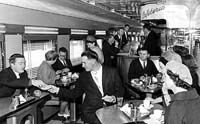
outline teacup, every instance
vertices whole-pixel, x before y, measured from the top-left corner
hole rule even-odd
[[[155,119],[160,120],[162,116],[163,110],[157,109],[156,108],[153,112],[152,118],[153,117]]]
[[[143,99],[143,104],[146,109],[150,109],[151,105],[150,107],[151,103],[151,101],[147,99],[145,99],[144,101]]]

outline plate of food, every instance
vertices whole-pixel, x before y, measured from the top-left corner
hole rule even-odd
[[[153,89],[157,88],[157,84],[152,84],[146,87],[148,87],[148,88],[153,90]]]
[[[139,86],[143,85],[143,82],[138,79],[132,79],[131,82],[132,85]]]

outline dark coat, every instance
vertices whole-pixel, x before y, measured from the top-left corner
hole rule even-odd
[[[154,55],[158,56],[156,55],[160,56],[161,54],[161,50],[160,46],[161,44],[159,38],[155,32],[153,31],[152,30],[146,38],[145,41],[143,48],[144,47],[147,49],[151,56],[156,56]]]
[[[115,47],[114,47],[111,45],[106,41],[104,41],[103,44],[102,49],[104,57],[104,65],[109,66],[116,66],[116,58],[117,54],[119,51],[119,49]]]
[[[29,86],[29,80],[31,79],[29,79],[26,71],[24,71],[24,72],[20,74],[20,78],[18,80],[15,74],[11,68],[9,67],[5,69],[0,72],[0,98],[3,97],[7,97],[11,96],[15,93],[16,89],[24,89],[24,88]]]
[[[62,65],[64,64],[58,59],[56,61],[52,66],[52,68],[56,71],[61,70],[65,68],[69,68],[70,70],[71,72],[72,70],[72,65],[70,60],[68,59],[64,60],[66,61],[66,65]]]
[[[164,120],[165,118],[164,124],[199,124],[200,120],[200,102],[200,98],[195,89],[192,89],[192,90],[180,92],[176,94],[173,95],[171,99],[170,105],[165,109],[165,113]]]
[[[125,34],[125,32],[122,36],[122,42],[121,46],[122,48],[130,41],[130,37],[127,32],[127,38]]]
[[[153,62],[154,61],[152,61],[148,59],[147,60],[147,64],[144,70],[144,68],[143,68],[139,60],[139,58],[137,59],[132,61],[129,68],[128,77],[129,80],[136,78],[140,78],[140,76],[144,76],[142,75],[147,74],[149,76],[154,75],[152,76],[157,76],[155,75],[159,72],[158,71],[156,67]]]
[[[84,101],[82,105],[82,118],[84,122],[90,123],[94,123],[99,122],[96,120],[98,120],[95,115],[96,110],[103,107],[103,102],[101,93],[98,88],[95,82],[92,77],[91,73],[86,71],[82,73],[81,73],[79,78],[76,83],[75,88],[72,90],[68,90],[64,88],[61,88],[59,91],[58,95],[60,99],[65,100],[68,98],[76,98],[84,94],[85,92],[85,97]],[[102,83],[104,95],[110,95],[119,96],[123,96],[124,90],[122,86],[122,83],[120,78],[119,75],[115,69],[108,67],[103,66],[102,69]]]

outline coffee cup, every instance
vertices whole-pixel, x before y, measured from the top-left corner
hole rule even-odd
[[[161,119],[163,111],[164,110],[155,109],[153,112],[153,117],[158,120]]]
[[[143,99],[143,104],[146,109],[149,109],[150,108],[150,104],[151,104],[150,100],[145,99],[144,101]]]

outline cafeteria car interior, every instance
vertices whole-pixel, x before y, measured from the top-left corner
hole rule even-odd
[[[68,116],[59,116],[62,103],[67,101],[60,100],[59,92],[53,91],[57,87],[65,88],[70,91],[77,88],[82,77],[87,71],[87,66],[83,59],[86,51],[93,51],[98,59],[104,57],[100,63],[101,67],[108,66],[117,70],[124,92],[123,96],[118,97],[112,94],[112,105],[106,104],[102,95],[102,107],[95,110],[95,116],[99,121],[99,123],[94,122],[94,124],[132,124],[175,124],[171,122],[172,116],[168,110],[171,106],[175,104],[174,99],[179,93],[175,92],[175,84],[173,88],[168,86],[164,79],[173,76],[172,82],[179,79],[184,82],[184,86],[189,87],[200,93],[200,85],[199,80],[200,71],[198,67],[200,64],[200,0],[0,0],[0,78],[5,78],[1,76],[1,72],[12,65],[11,59],[13,54],[19,54],[23,56],[25,61],[25,68],[28,80],[40,80],[37,76],[43,62],[48,62],[47,51],[54,51],[59,59],[62,57],[67,57],[71,64],[68,70],[63,69],[59,72],[56,71],[52,72],[59,76],[51,84],[39,83],[34,88],[9,87],[17,90],[13,95],[0,98],[0,124],[93,124],[82,119],[84,100],[88,100],[87,93],[75,98],[67,100]],[[187,74],[181,76],[184,72],[179,73],[183,68],[177,69],[177,73],[173,73],[174,66],[180,64],[188,67],[191,75],[187,78],[193,78],[193,82],[181,78]],[[190,115],[183,112],[185,114],[179,124],[196,124],[190,116],[199,117],[194,114]],[[101,78],[101,88],[98,86],[91,71],[91,79],[98,89],[103,89],[102,82],[105,80]],[[168,87],[168,94],[172,102],[164,103],[166,91],[165,87]],[[98,51],[92,49],[89,44],[95,43],[97,43]],[[185,54],[195,59],[188,61],[189,65],[183,60],[188,59]],[[1,88],[6,84],[1,82],[4,79],[0,79],[0,94],[2,93]],[[66,54],[61,55],[60,47],[67,50]],[[178,61],[180,55],[181,60],[177,63],[171,65],[171,61]],[[196,79],[190,69],[194,66]],[[190,88],[186,90],[184,89],[179,92],[190,92]],[[140,73],[140,77],[131,76],[136,73]],[[148,30],[154,33],[151,38]],[[20,89],[24,93],[15,93]],[[142,66],[143,58],[146,63]],[[162,102],[155,102],[158,98]],[[177,119],[179,115],[172,115]],[[156,69],[154,72],[147,69]],[[60,64],[66,65],[66,61]],[[149,67],[149,61],[153,66]],[[198,95],[194,99],[200,99]],[[130,73],[131,69],[136,71]],[[176,88],[180,86],[175,83]],[[182,108],[177,107],[177,111]],[[100,75],[104,75],[103,71]],[[176,53],[178,56],[174,57]],[[195,65],[192,64],[194,60]],[[163,66],[160,65],[161,61]],[[156,36],[156,40],[153,36]]]

